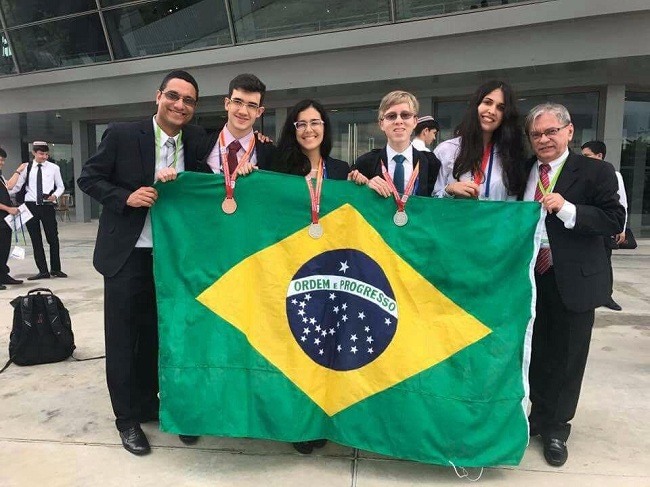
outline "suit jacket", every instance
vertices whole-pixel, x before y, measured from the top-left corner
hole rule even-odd
[[[81,190],[103,205],[95,248],[93,263],[98,272],[107,277],[112,277],[121,269],[134,248],[143,228],[148,208],[135,208],[127,206],[126,202],[131,193],[142,186],[151,186],[155,176],[155,139],[152,118],[138,122],[112,123],[105,131],[97,151],[84,165],[77,181]],[[185,170],[196,171],[198,167],[197,160],[197,144],[205,132],[200,127],[189,125],[183,128],[182,138],[183,142]]]
[[[198,166],[197,170],[200,172],[211,173],[213,172],[207,162],[208,157],[218,142],[220,131],[218,130],[211,134],[204,135],[201,141],[199,141],[197,154],[198,162]],[[255,141],[255,152],[257,163],[257,168],[265,170],[270,170],[276,149],[275,145],[271,142],[261,143],[254,133]]]
[[[576,312],[585,312],[602,305],[609,300],[611,292],[609,270],[609,265],[603,239],[622,231],[625,219],[625,210],[619,202],[617,181],[613,167],[609,163],[589,158],[570,152],[553,192],[558,193],[576,206],[576,223],[574,229],[566,229],[563,222],[554,214],[547,214],[545,222],[552,254],[557,285],[562,301],[569,310]],[[529,169],[537,172],[536,157],[528,162]]]
[[[297,160],[293,159],[285,154],[281,154],[277,149],[270,170],[281,173],[305,176],[310,172],[310,163],[308,157],[302,154],[296,154]],[[324,161],[326,174],[328,179],[341,180],[346,180],[351,168],[347,162],[337,159],[328,156]]]
[[[437,157],[432,152],[421,152],[413,148],[413,153],[414,169],[417,164],[420,167],[418,188],[416,194],[420,196],[431,196],[440,170],[441,164]],[[378,176],[382,177],[382,162],[387,163],[387,154],[386,147],[380,149],[376,149],[361,156],[357,159],[352,168],[358,170],[369,179]]]

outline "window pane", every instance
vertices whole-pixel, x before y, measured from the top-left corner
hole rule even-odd
[[[116,59],[136,57],[214,46],[232,44],[223,0],[169,0],[104,11],[104,16]]]
[[[94,0],[2,0],[0,2],[8,26],[14,26],[69,14],[96,10],[96,4]]]
[[[283,1],[263,0],[232,0],[231,6],[237,41],[242,42],[312,33],[322,31],[360,26],[371,25],[388,22],[390,18],[388,7],[389,2],[384,0],[349,1],[319,0],[287,0]]]
[[[100,0],[100,3],[102,7],[106,7],[110,6],[123,4],[127,3],[131,3],[135,0]]]
[[[0,74],[10,74],[15,73],[15,68],[12,56],[11,50],[10,50],[6,36],[2,33],[1,40],[1,48],[2,50],[0,56]]]
[[[61,21],[56,21],[13,31],[10,34],[17,59],[22,72],[92,63],[106,61],[110,59],[103,32],[98,14],[85,16]]]
[[[530,0],[396,0],[396,15],[399,20],[405,19],[448,14],[461,11],[468,11],[482,8],[507,5],[519,3],[523,1],[530,2]]]

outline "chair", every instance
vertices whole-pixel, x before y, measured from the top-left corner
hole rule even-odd
[[[72,221],[71,220],[69,212],[72,205],[72,196],[69,194],[62,194],[60,198],[58,198],[56,207],[55,208],[56,213],[59,217],[62,223],[66,216],[68,221]]]

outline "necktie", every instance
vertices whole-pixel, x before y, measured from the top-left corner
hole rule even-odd
[[[42,164],[37,164],[37,169],[36,194],[36,201],[37,205],[43,205],[43,183],[42,168]]]
[[[406,158],[401,154],[397,154],[392,158],[396,163],[393,177],[393,181],[397,191],[400,194],[402,194],[404,190],[404,168],[403,164]]]
[[[551,248],[540,248],[534,270],[540,274],[543,274],[549,270],[552,264]],[[544,188],[544,190],[547,190],[550,184],[548,174],[550,170],[550,165],[545,163],[539,166],[539,180]],[[535,196],[535,201],[541,201],[543,194],[538,184],[536,187]]]
[[[176,167],[176,162],[175,158],[176,156],[176,143],[174,139],[170,137],[165,143],[166,151],[166,157],[165,161],[166,167]]]
[[[238,140],[235,140],[228,145],[228,164],[230,175],[234,173],[237,167],[238,163],[237,153],[242,147]]]

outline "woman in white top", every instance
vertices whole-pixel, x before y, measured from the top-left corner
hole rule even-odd
[[[513,92],[509,84],[499,81],[490,81],[479,87],[470,100],[467,111],[458,129],[458,137],[446,141],[438,145],[434,153],[440,160],[442,165],[434,191],[434,196],[498,200],[515,200],[525,182],[522,166],[525,156],[523,146],[523,135],[520,125]]]

